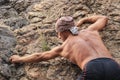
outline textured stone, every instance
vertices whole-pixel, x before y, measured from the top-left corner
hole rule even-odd
[[[0,25],[0,48],[7,49],[9,49],[15,45],[15,42],[16,40],[13,33],[12,32],[9,27],[4,25]]]
[[[37,17],[35,17],[31,19],[30,22],[32,23],[36,23],[42,21],[42,19]]]
[[[82,11],[77,11],[73,16],[75,19],[79,17],[84,17],[87,13],[88,12]]]
[[[1,14],[0,18],[3,19],[7,19],[13,17],[11,18],[15,17],[18,17],[19,16],[17,12],[14,8],[11,8],[11,6],[4,6],[0,7],[0,16]]]
[[[29,22],[25,19],[21,17],[15,18],[14,17],[4,20],[4,23],[9,26],[14,30],[19,28],[23,28],[22,27],[29,24]]]
[[[120,40],[120,30],[118,33],[117,31],[116,38],[114,38]]]
[[[0,0],[0,5],[3,5],[9,2],[9,0]]]
[[[110,51],[113,57],[120,63],[120,53],[119,55],[120,49],[120,40],[119,36],[120,26],[119,19],[120,11],[119,13],[120,5],[119,0],[88,0],[37,0],[9,0],[10,2],[5,5],[3,3],[1,7],[0,5],[0,25],[1,23],[0,32],[0,69],[2,72],[0,75],[0,79],[7,80],[76,80],[76,79],[79,75],[81,71],[80,70],[77,66],[73,64],[64,58],[59,57],[48,61],[44,61],[39,63],[33,63],[27,64],[23,66],[23,64],[11,64],[9,61],[9,57],[14,54],[25,55],[32,54],[36,52],[41,52],[46,50],[51,49],[61,44],[63,42],[56,37],[56,33],[54,29],[55,27],[55,23],[58,18],[62,16],[70,16],[74,17],[76,23],[80,18],[90,16],[95,14],[93,13],[100,15],[102,14],[109,17],[109,22],[106,26],[100,33],[102,37],[105,44]],[[89,26],[91,24],[85,24],[80,27],[80,29],[83,29]],[[1,25],[5,24],[8,25],[7,28]],[[12,28],[13,32],[9,29],[8,28]],[[6,0],[0,0],[4,2]],[[17,42],[16,44],[16,40],[17,38]],[[15,49],[10,49],[13,48]]]

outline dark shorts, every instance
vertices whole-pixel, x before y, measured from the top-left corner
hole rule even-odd
[[[81,74],[81,76],[76,80],[120,80],[120,65],[116,62],[113,60],[109,58],[99,58],[92,60],[87,63],[84,69]]]

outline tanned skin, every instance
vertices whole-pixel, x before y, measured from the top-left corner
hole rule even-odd
[[[60,56],[64,57],[68,59],[72,62],[76,64],[82,69],[84,68],[85,64],[91,60],[98,58],[112,58],[112,57],[107,49],[104,44],[100,37],[99,32],[102,28],[104,28],[108,20],[107,17],[99,15],[97,17],[97,15],[95,16],[87,17],[80,20],[76,25],[78,27],[84,23],[87,22],[91,22],[92,24],[87,28],[78,32],[80,33],[77,35],[73,35],[70,31],[58,32],[58,37],[63,40],[63,44],[60,46],[56,47],[49,51],[39,53],[35,53],[30,55],[20,57],[19,55],[14,55],[10,57],[10,61],[13,63],[18,63],[22,62],[25,63],[38,62],[47,60],[52,59],[56,57]]]

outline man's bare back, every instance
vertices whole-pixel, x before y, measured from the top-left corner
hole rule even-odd
[[[82,30],[80,31],[78,36],[72,36],[67,39],[63,44],[63,45],[65,44],[64,48],[63,49],[63,53],[62,51],[61,56],[68,58],[70,61],[76,64],[82,69],[83,69],[85,64],[91,60],[98,58],[104,58],[102,57],[112,58],[112,57],[107,49],[104,45],[98,32],[96,31],[90,31],[86,29],[87,30]]]

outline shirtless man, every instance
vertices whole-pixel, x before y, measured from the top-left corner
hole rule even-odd
[[[68,16],[66,17],[62,17],[56,21],[56,29],[58,36],[62,41],[63,39],[63,44],[60,46],[56,47],[49,51],[39,53],[35,53],[30,55],[21,57],[17,55],[14,55],[10,57],[11,62],[13,63],[17,63],[21,62],[25,63],[34,62],[38,62],[47,60],[60,56],[64,57],[68,59],[79,66],[82,70],[82,74],[81,75],[77,80],[120,80],[120,68],[119,64],[115,62],[107,49],[103,43],[100,36],[98,31],[99,31],[103,28],[104,28],[108,20],[107,17],[98,15],[94,16],[88,17],[81,19],[75,26],[75,24],[72,17]],[[89,22],[94,23],[84,30],[78,31],[78,27],[84,23],[86,22]]]

